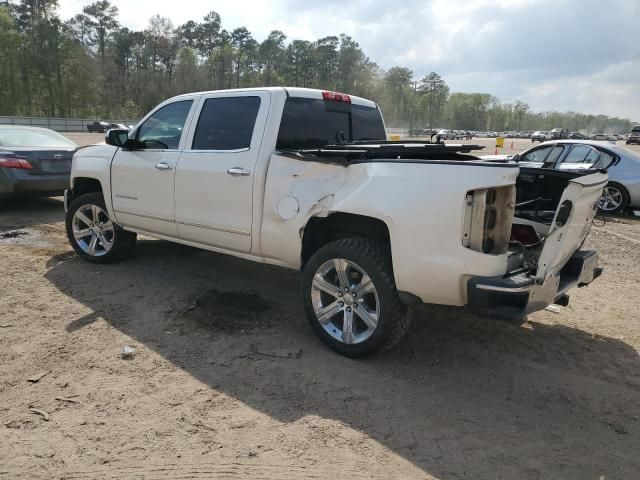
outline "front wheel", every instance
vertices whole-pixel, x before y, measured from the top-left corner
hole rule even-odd
[[[93,263],[111,263],[121,260],[130,254],[136,244],[136,234],[124,230],[112,221],[108,214],[102,194],[99,191],[82,195],[73,200],[66,214],[65,224],[67,236],[72,247],[84,259]]]
[[[406,306],[400,301],[394,280],[389,250],[378,242],[364,238],[347,238],[332,242],[320,248],[304,266],[301,284],[304,307],[312,328],[324,343],[337,352],[348,357],[363,357],[391,348],[402,338],[410,324],[410,316]]]

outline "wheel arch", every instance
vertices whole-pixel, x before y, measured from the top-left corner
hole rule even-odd
[[[73,179],[71,187],[72,187],[72,194],[73,198],[77,197],[84,194],[89,193],[98,192],[103,193],[103,188],[101,183],[98,179],[87,177],[77,177]]]
[[[390,229],[386,222],[377,217],[339,211],[331,213],[327,216],[311,216],[302,230],[301,267],[305,265],[313,254],[321,247],[335,240],[356,236],[371,238],[380,242],[387,246],[391,256],[391,248]]]

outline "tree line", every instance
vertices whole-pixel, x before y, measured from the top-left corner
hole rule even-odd
[[[559,127],[595,133],[622,133],[630,130],[630,120],[568,112],[532,112],[525,102],[504,103],[491,94],[452,92],[443,78],[434,71],[417,80],[412,70],[399,66],[384,70],[368,57],[350,35],[327,36],[313,41],[288,39],[284,32],[275,30],[259,42],[246,27],[225,30],[219,13],[212,11],[199,21],[190,21],[176,26],[167,18],[157,15],[152,16],[146,29],[136,32],[120,24],[117,7],[108,0],[98,0],[64,22],[57,14],[57,0],[2,0],[0,4],[0,115],[13,115],[136,119],[165,98],[184,92],[245,87],[284,85],[342,91],[372,99],[381,104],[388,127],[449,128],[492,131],[549,129]]]

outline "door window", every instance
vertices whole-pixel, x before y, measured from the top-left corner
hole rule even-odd
[[[544,163],[545,159],[554,146],[549,144],[549,146],[545,146],[531,151],[527,153],[522,156],[521,161],[527,162],[540,163]]]
[[[563,161],[563,163],[580,163],[591,164],[596,162],[598,158],[598,152],[586,145],[574,145],[571,150],[567,156]]]
[[[183,132],[184,126],[192,104],[192,100],[187,100],[183,101],[179,101],[166,105],[155,112],[149,117],[145,121],[139,128],[136,135],[136,139],[144,148],[155,149],[177,149]]]
[[[253,133],[261,101],[259,96],[239,96],[234,97],[209,98],[204,103],[195,132],[192,146],[192,150],[237,150],[250,148]]]
[[[616,158],[613,154],[606,151],[601,151],[597,162],[594,162],[591,168],[596,169],[606,169],[610,167]]]
[[[545,162],[546,163],[551,165],[551,167],[549,168],[554,168],[553,167],[562,154],[564,150],[564,147],[560,145],[556,145],[552,150]]]

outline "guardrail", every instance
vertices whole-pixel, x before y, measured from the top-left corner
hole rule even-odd
[[[94,119],[62,118],[34,117],[8,116],[0,116],[0,125],[21,125],[47,128],[58,131],[87,131],[87,125],[98,120]],[[111,123],[120,123],[126,125],[133,125],[138,122],[134,120],[99,120]]]
[[[126,125],[135,125],[138,120],[106,120],[67,118],[33,117],[15,116],[0,116],[0,125],[21,125],[48,128],[57,131],[78,131],[87,132],[87,125],[97,121],[104,121],[108,123],[118,123]],[[389,135],[398,135],[403,136],[408,135],[408,129],[404,128],[387,127],[385,132]]]

